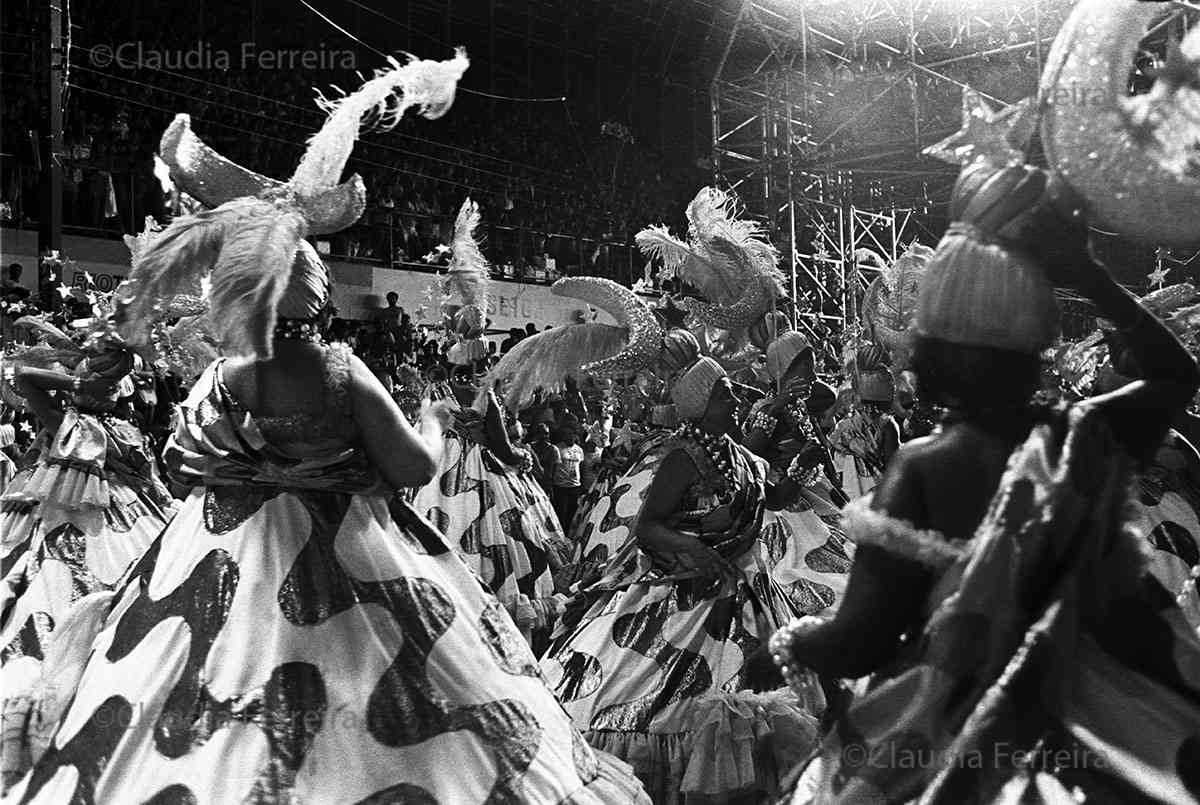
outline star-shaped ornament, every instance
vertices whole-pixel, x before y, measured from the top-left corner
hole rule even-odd
[[[60,284],[57,289],[56,289],[62,299],[66,299],[72,296],[72,289],[64,284]]]
[[[1027,98],[995,113],[977,91],[967,88],[962,91],[962,126],[956,133],[922,150],[922,154],[962,167],[984,158],[1001,166],[1024,164],[1026,158],[1025,151],[1036,127],[1033,99]]]
[[[19,426],[19,429],[24,433],[32,435],[33,431],[32,425],[26,421],[22,421]]]
[[[1170,271],[1166,266],[1161,265],[1155,270],[1149,273],[1147,277],[1151,285],[1157,288],[1162,288]]]

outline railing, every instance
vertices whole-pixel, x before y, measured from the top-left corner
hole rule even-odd
[[[549,283],[561,276],[603,276],[630,286],[643,275],[645,261],[632,242],[632,237],[589,238],[530,226],[489,224],[485,208],[482,230],[483,251],[492,265],[493,276],[516,282]],[[429,270],[444,262],[435,252],[440,244],[449,244],[454,224],[454,215],[436,216],[376,205],[367,211],[356,225],[338,234],[318,238],[318,250],[328,257],[394,268]],[[165,211],[157,179],[149,174],[112,172],[93,167],[69,167],[67,171],[80,173],[64,176],[63,227],[69,233],[111,238],[140,231],[147,215],[161,217]],[[38,174],[31,166],[18,165],[6,159],[0,189],[8,209],[7,226],[34,227],[40,214]]]

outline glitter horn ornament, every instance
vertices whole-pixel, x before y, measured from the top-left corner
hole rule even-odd
[[[178,114],[160,140],[160,157],[168,165],[173,181],[206,206],[212,208],[239,197],[260,196],[284,191],[285,183],[253,172],[222,156],[199,139],[191,129],[189,114]],[[310,223],[310,234],[323,234],[341,231],[357,221],[365,206],[365,186],[358,174],[353,174],[347,181],[327,190],[321,191],[309,198],[298,197],[297,201]]]
[[[1080,0],[1060,30],[1049,53],[1041,80],[1042,137],[1049,165],[1083,198],[1095,223],[1132,238],[1174,247],[1200,244],[1200,59],[1200,28],[1193,28],[1171,55],[1148,94],[1127,97],[1128,78],[1140,39],[1146,34],[1148,24],[1165,13],[1169,4],[1120,0]]]
[[[510,407],[519,408],[528,403],[539,388],[551,393],[562,391],[568,376],[579,378],[585,375],[603,378],[629,376],[651,367],[657,359],[663,343],[663,331],[650,307],[630,289],[610,280],[592,277],[563,278],[552,286],[552,294],[581,300],[608,313],[617,321],[615,325],[589,321],[560,326],[523,339],[501,359],[485,378],[484,388],[500,385],[505,389],[505,401]]]
[[[628,343],[617,354],[584,364],[579,368],[583,373],[598,377],[628,376],[636,373],[654,361],[661,346],[663,333],[651,309],[629,289],[611,280],[589,277],[559,279],[552,288],[552,293],[559,296],[569,296],[588,303],[609,313],[628,333]]]

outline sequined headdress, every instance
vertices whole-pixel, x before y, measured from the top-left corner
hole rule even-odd
[[[365,205],[365,188],[357,175],[338,183],[364,122],[376,130],[394,127],[406,111],[415,107],[430,120],[442,116],[453,102],[458,81],[469,63],[461,49],[452,60],[437,62],[413,60],[403,66],[394,60],[353,94],[333,99],[320,96],[317,103],[330,117],[312,139],[291,178],[284,183],[251,172],[217,154],[191,132],[189,116],[179,115],[164,134],[159,148],[178,187],[214,209],[175,219],[164,231],[152,237],[119,294],[121,330],[131,342],[144,343],[149,339],[149,324],[161,318],[165,305],[178,295],[199,295],[203,278],[209,279],[210,321],[225,353],[264,358],[273,355],[272,342],[279,304],[301,284],[311,284],[313,298],[320,292],[320,260],[296,260],[305,236],[340,231],[357,220]]]
[[[888,350],[895,358],[896,366],[907,366],[909,331],[915,320],[921,282],[934,249],[915,241],[895,260],[890,262],[872,253],[880,261],[880,274],[869,284],[861,305],[861,314],[866,330],[865,334],[874,342]]]
[[[671,385],[670,396],[680,417],[690,420],[699,420],[707,409],[709,399],[716,384],[727,375],[720,363],[709,357],[705,356],[700,358],[677,377]]]
[[[96,375],[110,379],[118,389],[118,397],[133,393],[133,385],[130,374],[140,360],[116,333],[105,314],[73,322],[69,330],[63,330],[52,323],[44,316],[28,316],[15,320],[14,327],[35,337],[38,342],[31,346],[20,346],[9,349],[3,358],[3,399],[10,404],[20,405],[22,399],[10,382],[11,368],[26,367],[61,371],[79,376]]]

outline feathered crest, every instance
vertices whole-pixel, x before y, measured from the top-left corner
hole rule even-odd
[[[734,255],[731,260],[730,254],[712,254],[709,249],[699,248],[694,244],[685,243],[676,238],[663,226],[650,226],[635,235],[635,242],[646,257],[661,259],[663,264],[663,277],[676,277],[700,291],[705,297],[719,303],[732,303],[739,295],[746,273]]]
[[[446,293],[457,296],[461,305],[475,305],[486,309],[488,282],[488,263],[479,246],[476,235],[481,222],[481,215],[477,204],[468,197],[464,202],[458,214],[450,247],[451,259],[446,284]]]
[[[189,180],[202,184],[203,170],[219,171],[224,182],[247,193],[218,204],[214,209],[179,218],[139,245],[132,273],[121,289],[119,301],[122,332],[132,343],[145,344],[154,322],[161,319],[167,302],[179,296],[201,296],[205,277],[211,280],[209,299],[213,328],[227,354],[271,358],[277,306],[289,283],[299,247],[314,221],[340,221],[355,188],[329,201],[364,122],[373,129],[392,128],[406,111],[417,106],[426,117],[440,117],[453,101],[457,82],[468,65],[462,50],[448,62],[411,61],[404,66],[392,59],[390,69],[380,70],[356,92],[336,99],[320,97],[317,104],[331,116],[311,140],[290,181],[281,185],[250,173],[209,151],[188,131],[184,115],[164,135],[163,151],[194,157]],[[359,206],[351,208],[361,211],[361,182],[356,183]]]
[[[137,235],[124,235],[123,240],[130,252],[131,258],[131,265],[136,265],[148,248],[154,237],[163,229],[152,216],[146,215],[142,231]],[[162,161],[156,155],[156,162]],[[158,169],[156,164],[156,173]]]
[[[737,218],[737,201],[726,192],[712,187],[702,189],[689,205],[687,213],[691,240],[705,245],[715,240],[728,242],[759,274],[778,280],[778,290],[782,292],[783,275],[778,269],[779,252],[766,238],[761,226],[757,222]]]

